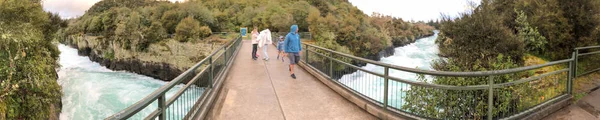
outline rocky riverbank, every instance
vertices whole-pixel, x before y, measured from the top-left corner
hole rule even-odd
[[[78,54],[82,56],[88,56],[90,60],[96,62],[109,69],[117,71],[123,70],[147,76],[165,81],[170,81],[185,71],[197,62],[205,58],[213,49],[218,47],[227,41],[228,37],[220,37],[218,36],[205,38],[211,40],[206,40],[202,42],[179,42],[175,40],[165,40],[162,42],[153,44],[145,51],[126,50],[116,43],[106,42],[101,37],[89,36],[73,36],[68,39],[60,42],[72,47],[78,49]]]
[[[154,62],[144,61],[137,59],[132,58],[124,59],[115,59],[105,58],[101,55],[102,53],[97,52],[88,47],[80,48],[74,45],[69,45],[77,49],[78,49],[78,54],[82,56],[88,56],[90,60],[98,63],[103,66],[109,69],[118,71],[123,70],[131,72],[148,76],[153,78],[158,79],[165,81],[169,81],[173,79],[186,70],[180,69],[168,63],[160,62]]]

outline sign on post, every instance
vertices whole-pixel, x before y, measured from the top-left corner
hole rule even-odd
[[[240,31],[242,37],[246,37],[247,32],[247,28],[241,28]]]

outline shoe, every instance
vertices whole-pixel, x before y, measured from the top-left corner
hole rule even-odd
[[[291,74],[291,76],[293,79],[297,79],[296,78],[295,74]]]

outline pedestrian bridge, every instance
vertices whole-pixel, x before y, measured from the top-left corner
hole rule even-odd
[[[599,53],[589,51],[600,46],[576,48],[572,58],[537,65],[503,70],[474,72],[452,72],[432,71],[396,66],[349,55],[304,43],[301,64],[295,70],[297,79],[293,79],[289,76],[288,63],[275,59],[277,52],[274,46],[268,46],[271,59],[267,61],[251,59],[251,43],[239,37],[223,46],[179,76],[136,103],[106,119],[134,119],[138,118],[153,119],[213,119],[217,120],[242,119],[276,120],[285,119],[354,119],[358,120],[379,119],[539,119],[569,104],[572,97],[573,78],[599,70],[591,70],[577,74],[577,61],[580,57]],[[428,78],[456,78],[460,79],[486,81],[482,83],[458,86],[437,84],[423,80]],[[514,80],[510,77],[549,66],[562,66],[564,69],[520,76]],[[358,66],[369,64],[380,67],[381,71],[369,71]],[[411,80],[393,73],[408,73],[418,77],[421,81]],[[166,91],[177,91],[175,95],[165,96]],[[180,89],[174,89],[174,85],[183,85]],[[149,109],[151,113],[141,113]],[[201,88],[203,92],[199,92],[196,88]]]

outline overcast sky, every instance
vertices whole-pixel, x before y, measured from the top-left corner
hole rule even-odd
[[[478,3],[482,0],[349,0],[352,4],[362,10],[365,14],[370,15],[374,12],[381,13],[385,15],[389,15],[402,18],[406,20],[425,21],[439,19],[442,14],[453,16],[457,16],[459,12],[460,13],[464,13],[465,11],[470,9],[469,5],[469,1],[476,3]]]
[[[425,21],[440,18],[441,13],[448,15],[454,16],[469,9],[468,1],[474,1],[477,3],[481,0],[348,0],[360,9],[366,14],[370,15],[375,12],[402,18],[405,20]],[[81,16],[88,9],[94,4],[101,0],[44,0],[43,4],[44,10],[59,13],[62,18],[69,18]],[[172,1],[184,1],[182,0],[169,0]]]
[[[87,10],[97,2],[101,0],[43,0],[43,6],[44,10],[53,12],[54,13],[59,13],[59,15],[63,18],[68,18],[77,17],[83,15],[85,12]],[[168,0],[171,1],[184,1],[182,0]]]

